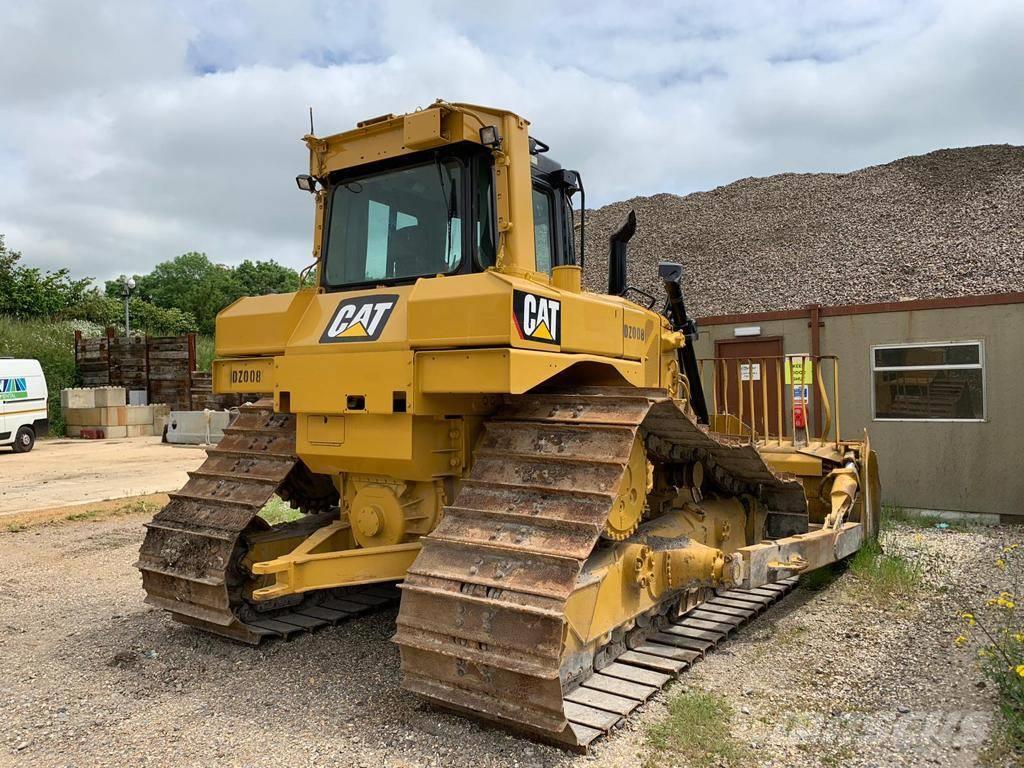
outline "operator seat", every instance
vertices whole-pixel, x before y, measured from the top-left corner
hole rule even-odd
[[[425,228],[415,224],[397,230],[388,238],[388,260],[396,277],[406,277],[444,273],[450,271],[443,254],[444,244],[432,243]]]

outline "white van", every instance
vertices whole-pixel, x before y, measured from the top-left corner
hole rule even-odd
[[[47,413],[48,389],[42,369],[38,360],[26,359],[0,358],[0,446],[11,445],[15,453],[23,453],[31,450],[38,435],[45,435],[49,428]]]

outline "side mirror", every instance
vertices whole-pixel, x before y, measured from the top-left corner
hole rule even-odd
[[[636,231],[636,222],[635,211],[631,210],[624,224],[609,237],[608,286],[608,294],[618,296],[625,292],[627,285],[627,275],[628,243]]]

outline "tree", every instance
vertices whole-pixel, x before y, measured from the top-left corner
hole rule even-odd
[[[245,260],[234,269],[234,278],[241,291],[240,296],[255,296],[276,293],[292,292],[298,289],[298,275],[296,271],[281,265],[271,260],[266,262]]]
[[[91,277],[77,280],[71,279],[69,270],[63,269],[52,272],[20,265],[21,252],[8,250],[2,234],[0,234],[0,313],[20,317],[36,317],[51,316],[80,301],[91,285]]]
[[[147,275],[136,276],[137,287],[135,295],[142,300],[166,309],[177,309],[196,318],[200,332],[213,333],[215,313],[234,300],[237,293],[230,268],[212,263],[204,253],[189,252],[159,264]],[[106,284],[107,295],[116,298],[123,298],[123,278]]]
[[[137,285],[134,296],[153,305],[166,309],[176,309],[194,318],[200,331],[208,334],[213,333],[216,314],[238,298],[245,296],[294,291],[298,286],[298,276],[295,271],[271,261],[265,262],[247,260],[235,268],[212,263],[204,253],[189,252],[157,265],[148,275],[134,275]],[[115,280],[107,281],[105,286],[106,296],[123,299],[125,275]]]

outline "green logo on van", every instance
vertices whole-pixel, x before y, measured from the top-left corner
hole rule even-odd
[[[28,398],[27,386],[26,378],[16,378],[4,379],[0,378],[0,401],[5,401],[23,399]]]

